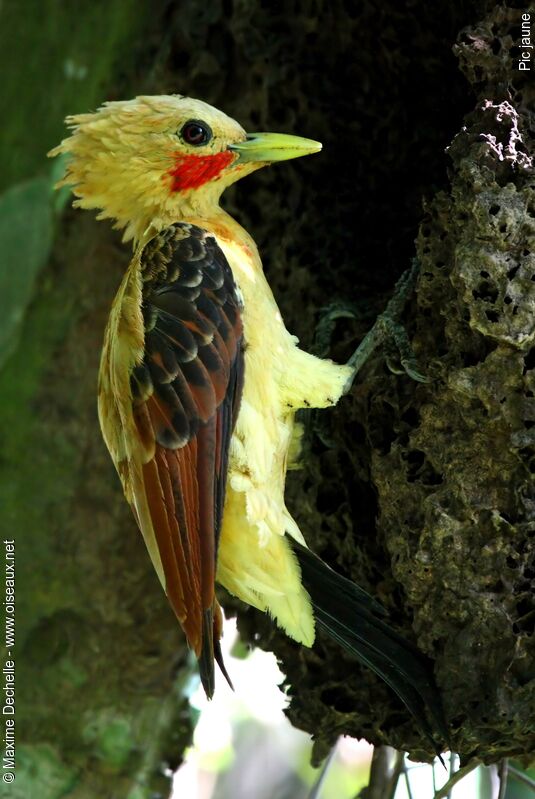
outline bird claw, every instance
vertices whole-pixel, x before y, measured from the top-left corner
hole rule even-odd
[[[414,380],[423,383],[428,382],[428,377],[423,374],[420,370],[418,362],[408,339],[407,333],[403,325],[390,318],[386,318],[383,323],[384,333],[383,345],[385,349],[385,359],[388,369],[395,374],[406,374]]]
[[[313,344],[310,351],[319,358],[326,358],[330,357],[332,338],[337,320],[342,318],[357,319],[365,318],[366,314],[354,303],[335,303],[322,308],[320,318],[316,326]],[[314,408],[299,410],[299,418],[303,421],[304,432],[302,443],[301,455],[303,459],[314,438],[318,439],[326,449],[335,449],[335,438],[333,434],[330,416],[323,408],[320,412]]]
[[[415,381],[424,383],[428,382],[428,378],[420,369],[418,362],[410,344],[405,328],[398,320],[402,313],[409,295],[413,291],[419,268],[418,262],[415,258],[410,269],[406,270],[396,284],[393,296],[388,303],[384,312],[378,316],[374,325],[361,342],[347,363],[354,368],[354,375],[348,386],[349,389],[359,371],[375,349],[381,344],[385,350],[385,361],[390,371],[395,374],[406,374]]]
[[[332,337],[337,320],[342,318],[359,319],[363,317],[363,313],[359,309],[357,304],[349,303],[333,303],[320,309],[321,316],[316,326],[313,345],[311,350],[317,357],[324,358],[329,357]]]
[[[416,382],[426,383],[429,379],[420,369],[417,359],[411,347],[405,327],[398,321],[402,314],[407,300],[414,288],[419,269],[419,262],[415,258],[411,267],[404,272],[397,282],[393,294],[384,311],[378,317],[347,363],[354,371],[345,388],[345,394],[349,391],[359,371],[374,351],[381,345],[384,351],[385,361],[388,368],[393,374],[406,374]],[[320,358],[329,357],[332,337],[337,320],[343,318],[362,320],[368,315],[364,307],[354,303],[334,303],[323,309],[321,317],[317,325],[312,352]],[[301,412],[305,430],[304,439],[305,448],[315,434],[327,448],[335,447],[328,415],[323,412],[319,414],[313,409]]]

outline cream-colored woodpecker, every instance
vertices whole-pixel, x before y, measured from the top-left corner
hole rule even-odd
[[[98,218],[113,218],[135,252],[114,300],[104,338],[99,379],[98,410],[103,435],[162,586],[199,662],[202,681],[208,697],[214,692],[214,657],[226,675],[220,649],[221,613],[215,594],[215,581],[248,604],[268,613],[289,636],[306,646],[313,645],[316,625],[324,629],[391,685],[430,737],[426,706],[437,729],[442,730],[440,703],[428,660],[381,620],[382,610],[363,590],[333,571],[308,550],[302,534],[284,503],[285,474],[298,434],[294,416],[299,409],[334,406],[352,382],[354,368],[317,358],[299,348],[297,339],[287,330],[265,277],[258,251],[250,235],[218,205],[221,194],[231,183],[268,164],[318,152],[322,145],[304,138],[274,133],[246,133],[236,121],[201,101],[177,95],[140,97],[128,102],[108,102],[96,112],[66,118],[72,134],[49,154],[69,154],[65,178],[58,184],[72,186],[77,207],[100,210]]]

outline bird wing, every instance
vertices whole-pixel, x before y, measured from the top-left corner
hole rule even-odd
[[[146,540],[155,539],[162,566],[166,594],[198,658],[202,681],[209,696],[213,691],[214,655],[226,676],[219,647],[221,619],[214,592],[217,552],[224,505],[230,440],[239,407],[243,381],[243,339],[239,297],[228,262],[212,234],[191,224],[177,223],[163,230],[145,246],[140,259],[144,345],[143,359],[130,372],[131,404],[135,433],[150,457],[130,479],[134,512]]]

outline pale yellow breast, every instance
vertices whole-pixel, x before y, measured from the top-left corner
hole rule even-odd
[[[309,646],[314,641],[314,620],[309,597],[302,585],[299,567],[285,533],[303,542],[302,534],[285,505],[284,493],[288,454],[293,441],[294,416],[297,409],[305,407],[322,407],[338,401],[351,372],[348,368],[315,358],[299,349],[297,339],[286,330],[274,298],[265,278],[255,246],[239,227],[231,238],[217,237],[228,260],[243,298],[243,317],[245,346],[245,377],[242,401],[231,445],[228,484],[219,558],[218,579],[226,588],[246,602],[271,614],[290,636]]]

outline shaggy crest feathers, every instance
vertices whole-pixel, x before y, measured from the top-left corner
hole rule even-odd
[[[140,240],[148,227],[161,229],[180,217],[202,216],[205,209],[212,209],[218,203],[220,194],[228,185],[257,168],[256,164],[241,164],[222,171],[203,186],[202,193],[193,188],[176,192],[176,160],[187,155],[199,157],[199,150],[180,139],[180,130],[187,120],[201,118],[210,124],[213,134],[211,142],[203,150],[203,157],[226,152],[229,144],[246,140],[245,131],[236,121],[204,102],[179,95],[167,96],[141,96],[131,100],[104,103],[96,112],[68,116],[66,122],[72,133],[50,152],[50,157],[66,153],[69,157],[65,175],[56,187],[69,186],[78,199],[72,205],[87,209],[99,209],[98,219],[113,218],[117,229],[124,229],[123,240]],[[234,156],[229,161],[234,162],[238,156]]]

